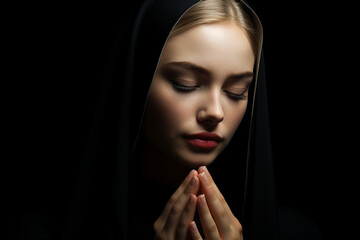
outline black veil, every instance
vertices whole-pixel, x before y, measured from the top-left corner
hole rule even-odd
[[[128,230],[132,227],[127,216],[132,215],[129,195],[136,186],[132,175],[136,170],[136,145],[141,144],[140,127],[148,93],[161,51],[172,28],[185,11],[198,2],[198,0],[149,0],[136,7],[124,28],[120,32],[115,42],[105,79],[101,96],[96,111],[93,131],[89,140],[86,153],[74,192],[74,196],[62,236],[63,239],[95,238],[108,239],[125,239],[130,235]],[[272,164],[266,93],[266,87],[263,57],[259,53],[257,68],[258,68],[257,81],[253,81],[249,105],[244,119],[229,146],[209,168],[219,186],[244,228],[244,238],[249,239],[278,239],[277,211]],[[261,25],[253,11],[249,7],[247,11],[257,23],[262,35]],[[238,184],[228,184],[235,180]],[[234,161],[234,153],[238,153]]]
[[[133,214],[131,206],[132,202],[131,193],[137,192],[138,182],[136,182],[136,160],[137,148],[141,143],[141,123],[151,82],[161,51],[172,28],[185,11],[200,0],[144,0],[142,4],[136,4],[127,21],[120,30],[114,44],[104,79],[100,97],[95,110],[93,126],[71,199],[65,223],[59,227],[59,239],[131,239],[132,220]],[[260,50],[256,66],[258,71],[257,80],[252,83],[247,111],[244,118],[230,144],[209,168],[215,180],[244,229],[244,239],[279,239],[278,221],[271,153],[270,134],[263,55]],[[258,26],[262,35],[261,24],[253,11],[245,5],[246,11]]]

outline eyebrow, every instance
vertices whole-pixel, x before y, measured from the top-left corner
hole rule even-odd
[[[165,66],[175,66],[187,69],[188,70],[195,72],[199,74],[210,76],[211,75],[211,71],[210,71],[205,68],[190,62],[184,61],[180,61],[182,62],[170,62],[165,64]],[[233,74],[228,76],[227,79],[236,80],[252,79],[253,77],[253,73],[249,71],[246,72],[237,74]]]

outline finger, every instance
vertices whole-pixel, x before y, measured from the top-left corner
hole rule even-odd
[[[190,194],[184,210],[179,219],[178,222],[175,235],[176,237],[175,239],[179,240],[186,239],[186,235],[187,233],[189,224],[194,218],[196,207],[197,198],[195,195],[191,194]]]
[[[192,193],[193,192],[198,191],[199,187],[199,179],[195,176],[194,175],[192,179],[186,188],[183,192],[178,198],[171,208],[168,214],[168,216],[164,227],[165,231],[175,233],[176,228],[178,224],[180,217],[182,214],[189,199],[189,197]],[[186,227],[188,224],[187,222]]]
[[[192,240],[203,240],[200,234],[195,222],[193,221],[192,221],[189,226],[189,235]]]
[[[221,237],[227,239],[228,239],[229,236],[231,232],[231,228],[230,224],[232,219],[224,205],[224,203],[218,196],[215,192],[213,185],[214,184],[211,184],[210,180],[204,172],[203,172],[199,174],[199,177],[201,181],[201,189],[203,193],[206,197],[208,207],[214,220],[219,231]]]
[[[211,240],[220,239],[219,230],[218,232],[217,226],[211,214],[207,204],[207,201],[204,194],[201,194],[198,198],[198,208],[200,220],[202,227],[204,231],[205,237],[207,240]]]
[[[207,166],[201,166],[199,169],[198,173],[200,174],[201,173],[205,173],[209,180],[212,185],[213,183],[213,187],[216,194],[220,199],[224,199],[223,195],[222,194],[216,185],[215,182],[212,177],[210,173],[206,167]]]
[[[231,216],[237,220],[237,219],[232,212],[226,201],[224,197],[218,188],[213,179],[210,173],[206,167],[207,166],[203,166],[199,168],[199,173],[200,173],[204,172],[208,178],[216,194],[220,200],[223,204],[225,208],[229,215],[230,216]]]
[[[184,191],[187,187],[194,176],[197,176],[197,171],[195,170],[191,170],[190,172],[179,187],[178,188],[173,194],[170,198],[165,207],[163,211],[158,220],[163,224],[165,224],[166,221],[171,210],[171,209],[180,196]]]
[[[234,228],[240,232],[242,232],[242,226],[231,210],[225,199],[221,193],[211,175],[206,166],[201,166],[203,167],[200,167],[198,172],[201,174],[203,172],[204,172],[210,181],[214,190],[216,194],[223,204],[228,214],[228,215],[232,217],[232,222],[234,226]]]

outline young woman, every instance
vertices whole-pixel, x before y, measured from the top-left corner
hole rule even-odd
[[[143,153],[140,159],[140,170],[148,177],[161,183],[179,187],[172,196],[154,225],[155,232],[158,239],[185,239],[190,234],[193,239],[202,239],[193,219],[196,209],[198,210],[201,226],[207,239],[242,239],[242,227],[239,221],[233,214],[229,206],[217,187],[206,167],[214,161],[230,142],[245,114],[248,105],[249,89],[257,70],[256,66],[259,56],[259,45],[261,45],[261,31],[245,10],[245,5],[230,1],[208,0],[195,4],[180,18],[167,39],[158,62],[147,101],[143,124],[145,140]],[[199,171],[189,171],[198,167]],[[233,159],[239,158],[234,154]]]
[[[242,1],[228,0],[145,0],[120,31],[114,45],[97,110],[93,129],[65,222],[57,224],[56,231],[49,227],[56,239],[208,239],[279,239],[280,234],[272,168],[265,81],[261,51],[262,41],[262,29],[259,19],[250,7]]]
[[[167,0],[148,0],[143,3],[127,29],[123,29],[114,49],[103,96],[97,116],[101,116],[93,143],[89,147],[92,151],[85,162],[74,204],[70,212],[67,236],[87,233],[89,237],[117,234],[120,239],[224,239],[255,239],[262,236],[272,239],[278,238],[275,193],[273,187],[271,160],[268,142],[267,114],[264,76],[258,74],[261,64],[262,26],[255,13],[242,1],[224,0]]]
[[[176,16],[172,16],[176,21],[164,32],[162,24],[170,22],[162,17],[173,14],[172,9],[161,2],[146,2],[140,11],[146,9],[139,27],[140,35],[135,41],[134,69],[142,69],[133,73],[132,79],[142,84],[148,79],[152,79],[151,86],[146,99],[145,111],[134,120],[140,122],[135,126],[141,126],[138,131],[134,128],[137,135],[131,161],[129,222],[131,239],[147,239],[154,234],[157,239],[201,239],[201,235],[208,239],[242,239],[243,233],[240,221],[244,201],[247,163],[246,163],[251,113],[261,51],[262,31],[260,23],[253,11],[245,4],[241,2],[217,0],[209,0],[196,3],[192,3]],[[221,188],[217,186],[206,166],[213,167],[216,161],[216,170]],[[163,39],[156,49],[153,45],[160,41],[153,40],[163,34]],[[244,121],[244,126],[237,131],[246,114],[248,119]],[[225,198],[219,189],[228,188]],[[227,149],[234,135],[237,135],[231,146]],[[157,11],[167,9],[167,13]],[[155,60],[147,59],[155,56]]]

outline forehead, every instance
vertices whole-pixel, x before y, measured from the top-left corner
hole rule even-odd
[[[236,24],[231,22],[220,22],[222,23],[205,24],[194,27],[167,40],[159,61],[159,66],[172,62],[176,62],[187,61],[204,67],[216,71],[218,70],[222,72],[233,73],[248,71],[253,71],[254,61],[255,59],[249,39],[244,29],[243,29]]]

